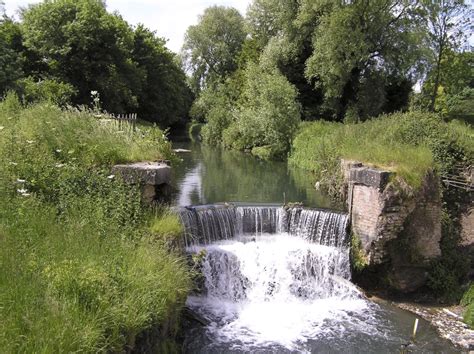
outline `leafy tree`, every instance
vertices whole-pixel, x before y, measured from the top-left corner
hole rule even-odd
[[[132,57],[140,73],[141,81],[141,93],[138,97],[138,113],[142,119],[158,123],[164,127],[181,122],[187,117],[191,103],[192,95],[186,84],[186,78],[184,73],[179,66],[173,53],[168,50],[165,46],[165,40],[157,37],[142,25],[139,25],[134,32],[134,45]]]
[[[262,158],[284,158],[289,150],[300,120],[300,106],[296,100],[297,90],[277,69],[269,72],[256,65],[250,65],[246,71],[246,83],[242,94],[243,103],[236,115],[236,119],[224,133],[224,144],[242,150],[250,150],[254,154]]]
[[[416,2],[401,0],[383,0],[379,1],[357,0],[335,8],[323,15],[314,35],[314,51],[307,62],[306,75],[308,79],[317,79],[316,84],[324,89],[326,103],[331,105],[337,117],[342,118],[350,107],[356,110],[359,116],[371,116],[380,113],[385,100],[385,80],[387,76],[410,77],[416,67],[417,59],[420,55],[418,46],[421,35],[417,25],[418,21]],[[369,100],[373,105],[366,109]]]
[[[211,83],[224,78],[236,70],[237,66],[236,57],[240,51],[246,35],[244,28],[244,19],[236,9],[222,6],[214,6],[206,9],[203,15],[199,19],[199,24],[189,27],[186,33],[182,53],[183,59],[187,68],[192,74],[192,86],[196,94],[202,88],[207,86]]]
[[[15,41],[13,21],[7,17],[4,13],[2,15],[1,1],[0,3],[0,68],[1,66],[0,75],[0,95],[6,91],[6,90],[13,89],[15,81],[23,75],[21,56],[15,49]]]
[[[75,102],[79,104],[88,104],[91,90],[96,90],[100,92],[104,108],[110,111],[119,113],[136,109],[137,105],[137,99],[136,92],[140,91],[139,73],[129,54],[133,46],[133,33],[129,26],[119,15],[107,13],[105,2],[98,0],[46,0],[41,3],[29,6],[22,14],[23,20],[24,42],[25,46],[39,54],[47,64],[49,74],[60,81],[72,84],[78,91]]]
[[[462,44],[466,39],[466,33],[471,31],[473,25],[470,18],[472,11],[464,0],[447,0],[429,1],[423,1],[428,30],[429,45],[432,51],[433,57],[432,69],[433,77],[433,82],[429,110],[434,111],[435,109],[436,99],[441,79],[443,68],[443,60],[447,52],[455,48],[460,48]]]

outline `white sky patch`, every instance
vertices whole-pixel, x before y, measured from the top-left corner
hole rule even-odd
[[[179,52],[182,46],[185,32],[189,26],[197,23],[199,15],[203,13],[206,8],[213,5],[219,5],[235,7],[244,15],[251,0],[146,0],[130,1],[124,0],[107,0],[107,7],[110,12],[118,11],[125,20],[134,26],[141,22],[144,26],[156,32],[158,36],[163,37],[168,40],[167,47],[175,52]],[[6,10],[9,16],[16,15],[19,7],[41,2],[37,0],[5,0]]]

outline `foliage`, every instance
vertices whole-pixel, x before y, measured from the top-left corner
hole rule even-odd
[[[433,168],[434,163],[443,172],[449,171],[456,162],[469,163],[473,161],[472,127],[455,122],[445,123],[437,115],[416,112],[387,115],[358,124],[340,124],[325,122],[316,122],[302,126],[294,141],[290,163],[312,171],[316,174],[316,178],[331,189],[333,193],[337,193],[337,187],[341,158],[355,160],[394,171],[410,185],[414,187],[418,187],[427,171]]]
[[[24,103],[49,102],[56,105],[64,107],[72,101],[72,97],[75,95],[76,91],[70,84],[60,82],[54,79],[48,79],[36,82],[32,77],[17,80],[17,91],[20,95]]]
[[[133,347],[137,334],[152,327],[161,325],[177,313],[184,302],[190,283],[185,261],[158,242],[153,242],[148,225],[149,216],[141,201],[140,188],[130,186],[108,172],[111,163],[141,159],[171,157],[171,148],[158,128],[121,131],[118,125],[102,122],[87,111],[63,110],[44,102],[24,109],[15,95],[10,94],[0,106],[0,232],[0,347],[7,352],[76,352],[122,351],[127,347]]]
[[[0,95],[6,91],[14,88],[15,81],[23,75],[22,64],[21,58],[19,54],[15,49],[15,38],[16,32],[12,21],[4,15],[0,15],[0,66],[2,69],[0,72]]]
[[[424,18],[427,24],[428,32],[428,46],[431,51],[431,73],[433,78],[431,87],[429,108],[431,112],[435,110],[437,96],[442,73],[444,72],[443,63],[447,53],[454,48],[460,48],[463,42],[467,41],[469,32],[472,28],[471,18],[472,12],[469,5],[463,0],[445,0],[441,1],[422,1],[425,14]]]
[[[246,35],[244,28],[244,19],[236,9],[222,6],[213,6],[206,9],[203,15],[199,16],[199,23],[188,28],[185,36],[182,54],[186,67],[192,74],[192,87],[195,93],[217,81],[221,80],[237,69],[237,55],[240,51]]]
[[[461,256],[458,247],[460,230],[455,218],[448,213],[444,213],[442,221],[442,238],[440,244],[442,256],[432,262],[428,276],[427,285],[432,293],[438,298],[444,301],[451,302],[458,301],[462,294],[460,285],[466,281],[470,266],[470,262],[469,257]]]
[[[138,113],[141,118],[157,123],[162,127],[185,122],[193,95],[186,84],[186,77],[175,55],[166,48],[166,41],[140,25],[134,29],[116,13],[107,13],[105,2],[98,0],[65,0],[55,1],[47,0],[38,4],[33,4],[22,10],[22,21],[18,23],[4,16],[0,21],[0,61],[5,62],[3,71],[0,75],[0,94],[12,89],[16,91],[28,101],[33,100],[59,98],[59,104],[90,105],[90,91],[96,91],[100,94],[103,108],[114,113]]]
[[[350,251],[351,261],[351,265],[353,270],[358,273],[362,272],[367,265],[368,261],[362,246],[360,238],[355,234],[353,233],[351,237],[351,244]]]
[[[464,321],[472,328],[474,328],[474,285],[472,284],[471,284],[466,292],[465,292],[461,301],[461,305],[466,306],[466,310],[464,314]]]
[[[174,54],[169,51],[165,46],[165,40],[156,37],[154,33],[139,25],[134,32],[134,40],[132,57],[140,73],[141,85],[141,90],[138,96],[138,108],[137,112],[141,118],[149,121],[158,123],[160,126],[165,127],[178,123],[184,123],[191,105],[192,97],[190,90],[186,84],[186,78],[184,73],[178,64]]]
[[[417,31],[417,22],[412,14],[414,10],[409,2],[385,0],[376,2],[356,1],[344,6],[337,7],[320,18],[321,23],[316,30],[314,37],[314,51],[306,63],[306,74],[309,79],[319,78],[316,84],[322,86],[328,103],[334,100],[337,105],[332,105],[336,116],[342,116],[349,107],[356,106],[360,118],[381,114],[386,94],[385,89],[387,77],[391,75],[410,78],[408,74],[417,63],[417,58],[420,54],[416,44],[420,35]]]
[[[297,93],[295,88],[278,71],[266,72],[255,65],[250,65],[246,72],[246,83],[243,90],[243,105],[236,114],[236,119],[224,134],[224,145],[241,150],[250,150],[258,156],[266,158],[284,158],[289,150],[300,119],[300,107],[296,101]]]
[[[22,26],[24,34],[24,45],[36,52],[47,61],[49,74],[64,82],[72,84],[79,92],[75,103],[82,104],[88,104],[90,91],[95,90],[99,91],[104,104],[104,108],[110,111],[120,113],[137,109],[137,100],[136,93],[139,84],[136,79],[139,73],[135,65],[128,58],[128,52],[132,49],[133,39],[133,33],[126,22],[119,16],[107,13],[104,2],[97,0],[86,0],[74,1],[70,0],[52,1],[48,0],[41,3],[29,6],[22,14],[23,19]]]

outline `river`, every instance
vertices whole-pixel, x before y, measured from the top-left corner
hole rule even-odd
[[[301,235],[274,225],[271,234],[262,230],[251,235],[241,233],[230,239],[188,246],[188,253],[204,256],[202,270],[204,277],[204,292],[192,294],[188,299],[187,306],[206,321],[207,325],[189,322],[184,334],[184,353],[400,353],[409,344],[415,316],[382,301],[374,302],[367,299],[350,281],[350,274],[347,242],[338,244],[315,244]],[[326,196],[313,188],[313,181],[308,173],[294,168],[288,168],[285,162],[264,162],[246,154],[202,146],[198,143],[186,142],[174,142],[174,148],[190,151],[178,153],[183,162],[174,169],[176,188],[174,204],[178,206],[203,205],[226,202],[252,206],[259,205],[261,209],[237,207],[235,214],[253,213],[257,231],[262,208],[269,208],[278,214],[280,209],[272,205],[298,201],[308,207],[317,208],[337,209]],[[451,344],[440,338],[428,323],[421,319],[415,342],[410,344],[409,352],[433,352],[454,353],[458,352]],[[212,222],[213,209],[206,216],[205,222]],[[307,211],[313,213],[323,214],[330,218],[331,212]],[[297,229],[304,234],[305,226]],[[241,225],[235,229],[242,229],[246,227]]]

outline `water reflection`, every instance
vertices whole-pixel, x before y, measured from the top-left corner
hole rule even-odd
[[[305,171],[294,168],[289,168],[285,162],[263,161],[244,153],[203,146],[197,143],[187,142],[174,143],[175,148],[191,150],[190,152],[178,153],[183,162],[174,168],[174,179],[177,192],[173,202],[179,206],[208,204],[222,202],[268,203],[301,202],[307,206],[314,207],[334,208],[329,199],[314,189],[311,175]]]

